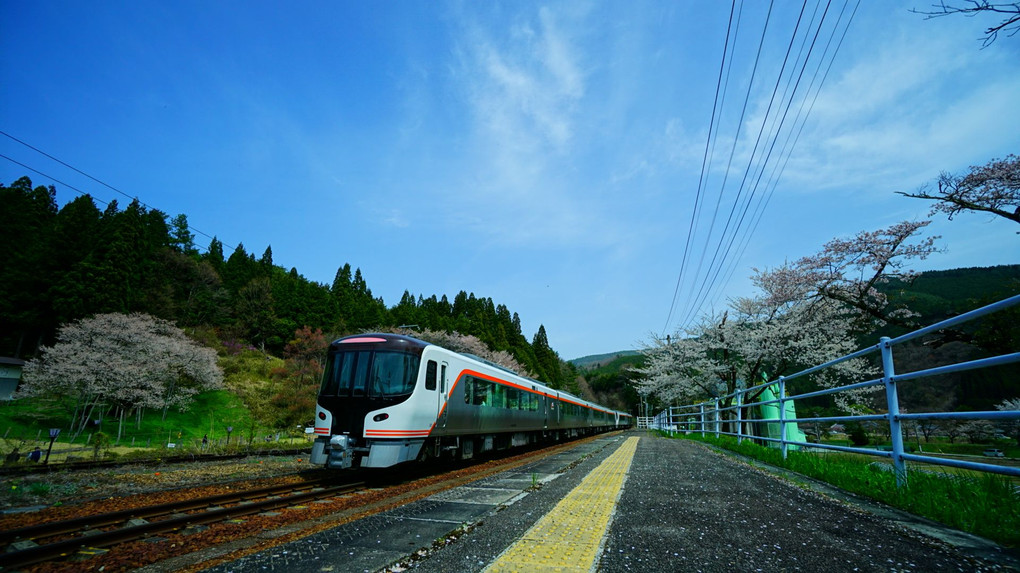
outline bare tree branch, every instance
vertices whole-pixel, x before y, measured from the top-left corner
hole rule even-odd
[[[969,4],[961,6],[957,6],[943,2],[931,5],[931,10],[926,11],[911,8],[911,12],[923,15],[930,19],[956,14],[962,14],[971,18],[980,13],[1007,14],[1006,18],[997,25],[986,28],[985,35],[982,39],[982,48],[989,46],[996,40],[999,32],[1006,32],[1008,36],[1013,37],[1020,29],[1020,3],[1015,2],[1009,3],[993,3],[988,0],[966,0]]]

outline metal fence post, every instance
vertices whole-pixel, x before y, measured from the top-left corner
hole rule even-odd
[[[742,415],[743,393],[742,391],[738,391],[736,397],[736,411],[737,435],[738,445],[742,443],[743,434],[742,429]]]
[[[892,350],[889,337],[881,337],[880,346],[883,368],[883,380],[886,391],[889,426],[892,444],[892,459],[896,477],[897,486],[902,487],[906,482],[906,473],[905,462],[902,457],[904,450],[899,414],[898,393],[893,379],[895,372]]]
[[[715,436],[717,439],[720,437],[721,421],[720,402],[717,398],[714,403],[714,426]]]
[[[781,449],[783,460],[787,459],[788,453],[787,433],[786,428],[785,401],[786,396],[785,383],[785,377],[781,376],[779,378],[779,391],[778,395],[779,401],[779,413],[780,425]]]
[[[700,407],[700,419],[701,433],[702,437],[705,437],[706,432],[705,428],[706,424],[705,411],[705,404],[701,402]]]

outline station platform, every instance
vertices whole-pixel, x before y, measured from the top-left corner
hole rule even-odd
[[[578,443],[574,448],[509,472],[485,478],[384,513],[378,514],[209,569],[213,571],[286,571],[290,573],[375,571],[466,572],[800,571],[971,571],[1015,569],[1020,561],[989,542],[886,508],[875,506],[819,484],[795,482],[690,441],[666,439],[644,431],[633,430]]]

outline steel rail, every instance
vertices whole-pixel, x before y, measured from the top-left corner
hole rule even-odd
[[[168,502],[82,517],[37,524],[9,530],[0,531],[0,546],[4,546],[20,540],[31,540],[52,537],[81,530],[98,528],[118,524],[131,519],[156,517],[177,512],[193,510],[211,506],[254,499],[261,497],[316,487],[328,482],[332,478],[321,478],[298,484],[285,484],[227,493],[181,501]]]
[[[63,558],[84,547],[101,548],[144,538],[154,534],[174,531],[189,526],[206,524],[294,505],[305,502],[355,491],[363,487],[364,483],[360,482],[318,489],[315,482],[286,487],[276,486],[173,503],[163,504],[93,516],[105,525],[120,523],[127,519],[142,518],[144,510],[151,509],[158,513],[145,515],[154,516],[206,507],[214,507],[219,503],[235,502],[240,504],[231,507],[215,509],[117,529],[92,533],[84,537],[77,537],[29,548],[0,554],[0,567],[6,569],[20,567]],[[275,498],[277,494],[295,490],[300,493]],[[48,525],[55,527],[64,522],[37,525],[40,529]],[[63,531],[64,533],[92,527],[86,526]],[[111,522],[107,516],[119,515],[118,520]],[[248,501],[253,498],[273,496],[259,501]],[[93,518],[82,518],[74,521],[87,521]]]

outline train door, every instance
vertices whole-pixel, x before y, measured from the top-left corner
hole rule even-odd
[[[441,362],[440,366],[439,377],[438,408],[440,415],[437,425],[439,429],[445,429],[446,427],[449,414],[446,407],[448,399],[447,392],[450,390],[447,388],[448,382],[447,380],[448,362]]]
[[[542,406],[544,414],[544,429],[548,429],[550,401],[548,393],[543,393],[543,400]]]

